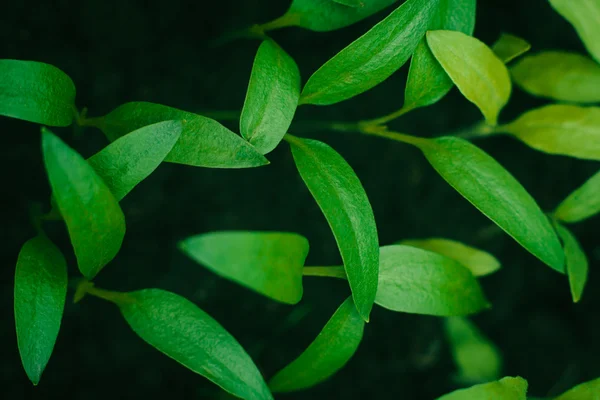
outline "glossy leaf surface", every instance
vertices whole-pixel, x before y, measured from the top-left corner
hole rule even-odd
[[[564,18],[572,24],[589,52],[599,63],[600,61],[600,43],[597,38],[600,37],[600,25],[598,22],[600,19],[600,3],[596,0],[550,0],[551,4],[557,12],[561,14]]]
[[[503,33],[500,37],[494,44],[491,48],[494,52],[505,64],[522,55],[530,50],[531,46],[528,42],[521,38],[507,33]]]
[[[554,213],[556,218],[564,222],[573,223],[582,221],[600,212],[600,170],[585,182],[584,184],[573,192],[559,205]]]
[[[577,239],[570,230],[563,226],[559,223],[555,221],[555,228],[562,241],[565,254],[565,259],[566,269],[569,280],[570,288],[573,300],[576,304],[581,298],[587,281],[589,267],[587,258]]]

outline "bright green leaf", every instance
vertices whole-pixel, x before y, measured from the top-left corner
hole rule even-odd
[[[328,61],[311,76],[302,91],[300,102],[304,104],[329,105],[351,98],[372,88],[385,80],[405,63],[414,51],[435,15],[439,0],[408,0],[357,40],[353,42]]]
[[[240,127],[242,136],[264,154],[273,150],[283,138],[293,119],[300,95],[300,74],[295,62],[284,50],[271,40],[264,40],[259,48],[254,63],[243,109],[241,114]]]
[[[438,398],[438,400],[522,400],[526,400],[526,395],[528,386],[527,381],[519,377],[505,377],[498,381],[476,385],[468,388],[455,391]]]
[[[600,378],[580,384],[567,391],[554,399],[555,400],[600,400]]]
[[[537,150],[552,154],[564,155],[583,159],[600,160],[600,107],[582,107],[571,105],[554,104],[542,107],[526,112],[514,121],[498,128],[498,131],[509,133],[529,146]]]
[[[524,90],[533,95],[567,102],[582,103],[595,103],[600,102],[600,65],[588,58],[579,54],[561,51],[547,51],[532,55],[524,58],[511,68],[513,80]]]
[[[466,318],[456,317],[452,317],[445,320],[445,330],[458,371],[457,379],[461,382],[471,384],[487,382],[499,379],[502,366],[502,357],[499,351],[493,343],[483,335],[475,325]]]
[[[60,250],[43,234],[30,240],[23,245],[18,257],[15,275],[14,296],[14,307],[16,330],[19,351],[24,368],[29,378],[35,386],[39,383],[41,376],[52,353],[61,324],[67,289],[67,271],[66,262]]]
[[[560,243],[550,222],[535,201],[516,179],[488,154],[466,140],[455,137],[443,137],[427,141],[420,148],[430,163],[447,182],[478,209],[530,252],[558,272],[564,272],[563,252]]]
[[[458,262],[469,269],[474,276],[484,276],[492,273],[496,271],[501,267],[500,263],[495,257],[488,253],[456,241],[440,238],[429,238],[431,239],[411,240],[404,240],[398,243],[431,251],[452,259]]]
[[[600,171],[589,179],[580,187],[573,192],[559,205],[554,213],[555,218],[568,223],[573,223],[582,221],[600,212]]]
[[[245,168],[265,165],[269,163],[260,152],[245,140],[216,121],[202,116],[162,105],[144,102],[131,102],[120,106],[104,117],[99,124],[99,127],[111,141],[142,127],[160,122],[172,120],[183,120],[183,128],[180,138],[164,161],[201,167],[222,168]]]
[[[329,146],[319,141],[288,136],[294,160],[300,175],[325,216],[332,230],[339,248],[352,292],[359,313],[367,322],[376,294],[379,262],[378,239],[375,221],[372,209],[366,194],[358,178],[352,169],[340,155]]]
[[[577,302],[580,300],[587,281],[588,273],[588,260],[576,237],[568,229],[557,222],[555,222],[555,228],[563,243],[565,258],[566,269],[569,280],[570,288],[572,294],[573,302]]]
[[[365,2],[362,1],[364,0],[333,0],[334,2],[351,7],[363,7],[365,6]],[[366,0],[366,3],[372,3],[374,2],[372,1]]]
[[[302,283],[302,273],[304,262],[309,250],[308,240],[298,234],[274,232],[223,231],[198,235],[183,240],[179,245],[180,249],[194,260],[220,275],[269,297],[284,303],[295,304],[300,301],[303,292]]]
[[[600,61],[600,43],[597,38],[600,37],[600,2],[597,0],[549,0],[554,9],[559,13],[568,21],[572,24],[589,52],[599,63]]]
[[[75,108],[74,104],[76,91],[73,81],[61,70],[51,65],[39,62],[3,59],[0,64],[0,115],[16,118],[50,126],[69,126],[73,120]]]
[[[271,393],[254,363],[242,347],[220,324],[190,301],[173,293],[157,289],[147,289],[126,294],[126,300],[117,303],[124,317],[134,332],[150,345],[187,368],[205,377],[228,392],[243,399],[272,399]]]
[[[501,110],[508,101],[511,91],[511,83],[509,74],[505,65],[494,53],[490,48],[480,41],[461,32],[444,30],[427,32],[427,41],[431,50],[446,72],[464,96],[479,108],[490,125],[495,125]]]
[[[404,109],[413,109],[434,104],[446,95],[454,84],[432,53],[427,44],[426,38],[423,38],[417,47],[412,57],[405,92]],[[428,29],[433,30],[441,29],[459,31],[469,35],[473,33],[475,22],[476,0],[440,0],[439,11]]]
[[[505,64],[522,55],[530,50],[531,46],[528,42],[521,38],[507,33],[502,33],[499,39],[493,44],[492,49],[494,52]]]
[[[379,283],[376,300],[377,304],[385,308],[395,311],[440,316],[459,316],[475,313],[489,307],[488,303],[477,280],[468,269],[453,260],[435,253],[409,246],[397,245],[381,247],[380,262]]]
[[[345,365],[356,351],[362,339],[365,323],[357,311],[350,296],[337,310],[317,337],[299,357],[276,374],[269,382],[269,386],[273,392],[287,392],[309,388],[329,378]]]
[[[88,279],[93,278],[106,264],[112,260],[119,250],[125,233],[125,219],[117,200],[101,178],[87,162],[81,156],[48,130],[42,128],[42,146],[45,165],[53,195],[58,209],[65,220],[81,273]]]

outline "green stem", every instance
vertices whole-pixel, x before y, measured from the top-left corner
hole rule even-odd
[[[471,139],[489,136],[500,133],[499,126],[491,126],[484,122],[479,122],[473,126],[450,133],[444,136],[453,136],[465,139]]]
[[[391,113],[378,118],[362,121],[359,123],[362,125],[383,125],[388,123],[404,115],[413,109],[409,107],[403,107]]]
[[[326,277],[331,277],[336,278],[347,279],[346,273],[343,267],[337,266],[322,267],[316,266],[318,267],[303,267],[303,276]]]
[[[286,14],[282,16],[264,24],[258,25],[256,28],[263,32],[266,32],[286,27],[295,26],[298,22],[298,18],[293,15]]]
[[[77,285],[76,291],[74,297],[74,302],[76,303],[80,301],[84,296],[88,294],[101,299],[117,304],[131,303],[133,300],[129,297],[127,293],[106,290],[95,287],[94,283],[84,279],[82,279]]]
[[[97,117],[91,118],[83,117],[78,122],[80,126],[84,126],[95,127],[101,130],[104,122],[104,117]]]
[[[367,126],[362,128],[361,133],[368,135],[381,137],[400,142],[412,145],[419,148],[425,146],[429,143],[428,139],[418,137],[402,133],[392,131],[388,131],[385,127],[379,126]]]

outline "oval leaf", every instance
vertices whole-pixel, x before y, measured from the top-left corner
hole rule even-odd
[[[376,304],[393,311],[440,316],[459,316],[475,313],[489,307],[479,284],[469,270],[453,260],[434,253],[409,246],[398,245],[382,246],[380,256],[380,264],[379,285],[377,293]]]
[[[563,243],[565,258],[566,269],[568,276],[573,302],[577,302],[580,300],[587,281],[588,273],[588,261],[584,252],[576,238],[568,229],[557,222],[555,222],[555,228]]]
[[[530,50],[531,46],[528,42],[523,39],[513,35],[505,33],[502,33],[500,37],[494,44],[491,48],[494,52],[505,64],[522,55]]]
[[[240,127],[242,136],[253,145],[263,154],[270,152],[281,142],[291,123],[298,104],[300,92],[300,73],[293,59],[272,40],[265,40],[259,47],[254,63],[243,109],[241,114]]]
[[[509,74],[505,65],[494,53],[490,48],[480,41],[461,32],[442,30],[427,32],[427,41],[431,50],[436,58],[464,96],[479,108],[490,125],[496,125],[500,111],[508,101],[511,91],[511,83]]]
[[[576,190],[572,193],[559,205],[554,213],[555,218],[568,223],[573,223],[582,221],[600,212],[600,170]]]
[[[564,155],[583,159],[600,160],[600,107],[581,107],[570,105],[558,105],[550,105],[536,109],[527,112],[514,121],[497,129],[500,131],[509,133],[529,146],[537,150],[552,154]]]
[[[564,265],[563,252],[559,241],[550,222],[535,201],[516,179],[495,160],[481,149],[466,140],[454,137],[442,137],[427,142],[420,148],[430,163],[442,177],[458,192],[526,249],[542,261],[557,271],[564,274]]]
[[[358,178],[352,169],[338,153],[326,144],[315,140],[287,136],[291,146],[293,157],[300,175],[325,216],[332,230],[339,248],[352,292],[359,313],[367,322],[376,295],[379,263],[378,239],[375,221],[372,209],[366,194]]]
[[[600,392],[600,378],[580,384],[571,389],[557,397],[553,400],[598,400],[598,395]]]
[[[0,83],[0,115],[16,118],[23,120],[50,126],[68,126],[72,123],[75,110],[75,98],[76,90],[73,81],[61,70],[51,65],[39,62],[4,59],[0,61],[0,75],[2,79]]]
[[[458,390],[440,397],[438,400],[485,400],[489,399],[500,400],[526,400],[526,395],[528,386],[527,381],[519,377],[506,377],[498,381],[476,385],[469,388]]]
[[[600,61],[600,43],[597,38],[600,37],[600,25],[598,22],[600,19],[600,3],[596,0],[549,0],[554,9],[573,25],[579,36],[582,40],[588,51],[599,63]]]
[[[216,121],[206,117],[158,104],[143,102],[131,102],[120,106],[108,114],[99,122],[98,127],[104,132],[108,139],[112,141],[132,131],[155,123],[172,120],[183,120],[183,128],[180,138],[164,161],[195,166],[217,168],[245,168],[261,166],[270,163],[254,147],[239,136]]]
[[[309,243],[304,237],[292,233],[270,232],[227,231],[197,235],[186,239],[179,243],[179,247],[183,252],[196,261],[204,265],[215,273],[283,303],[294,304],[300,301],[303,292],[302,283],[302,271],[309,249]]]
[[[470,270],[474,276],[483,276],[488,275],[496,271],[501,267],[500,263],[495,257],[488,253],[456,241],[442,238],[429,238],[431,239],[411,240],[404,240],[398,243],[431,251],[452,259],[458,262]]]
[[[487,382],[499,379],[502,366],[502,358],[500,353],[494,344],[481,333],[477,327],[466,318],[456,317],[452,317],[445,320],[445,330],[455,362],[458,368],[457,380],[462,383],[467,384],[471,384]]]
[[[88,279],[92,279],[106,264],[112,260],[119,250],[125,233],[125,219],[118,202],[104,182],[94,170],[81,156],[48,130],[42,128],[42,146],[45,165],[53,195],[58,209],[65,220],[81,273]]]
[[[200,374],[230,393],[244,399],[272,399],[270,392],[255,364],[240,345],[220,324],[190,301],[173,293],[157,289],[147,289],[126,294],[127,301],[118,302],[118,305],[125,319],[134,332],[146,342],[164,354],[196,373]]]
[[[582,103],[593,103],[600,102],[600,65],[588,58],[575,53],[556,51],[548,51],[526,57],[519,61],[511,70],[513,80],[524,90],[533,95],[567,102]]]
[[[351,98],[372,88],[382,82],[403,65],[415,50],[435,14],[439,0],[408,0],[366,33],[337,54],[314,73],[310,78],[303,89],[300,100],[300,104],[330,105]]]
[[[18,257],[15,275],[14,298],[14,306],[16,330],[19,351],[24,368],[29,378],[34,385],[38,384],[42,374],[51,356],[60,327],[63,313],[67,289],[67,271],[66,262],[61,252],[46,236],[40,235],[30,240],[23,245]]]
[[[365,322],[358,313],[350,296],[337,310],[317,337],[299,357],[276,374],[269,382],[269,386],[273,392],[287,392],[309,388],[329,378],[344,366],[355,353],[362,339]]]

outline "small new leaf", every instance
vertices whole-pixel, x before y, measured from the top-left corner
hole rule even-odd
[[[502,33],[499,39],[493,44],[492,49],[497,56],[506,64],[527,52],[531,49],[531,44],[519,37],[506,33]]]
[[[556,230],[562,241],[565,255],[565,263],[571,291],[573,302],[578,302],[582,296],[588,276],[588,261],[586,256],[577,239],[570,230],[560,224],[558,221],[554,223]]]
[[[555,400],[598,400],[600,391],[600,378],[580,384],[572,388],[554,399]]]
[[[596,61],[600,62],[600,43],[597,38],[600,37],[600,25],[598,22],[600,18],[600,3],[596,0],[549,0],[556,11],[572,24],[589,52]]]
[[[186,239],[179,243],[179,248],[190,257],[219,275],[236,282],[257,292],[281,302],[291,304],[295,304],[300,301],[303,292],[302,281],[303,266],[309,250],[309,244],[306,238],[293,233],[271,232],[223,231],[198,235]]]
[[[309,388],[329,378],[345,365],[355,353],[362,339],[365,322],[358,313],[350,296],[337,310],[317,337],[299,357],[276,374],[269,382],[269,386],[273,392],[287,392]]]
[[[585,182],[584,184],[573,192],[559,205],[554,213],[554,217],[561,221],[568,223],[574,223],[582,221],[600,212],[600,170]]]
[[[505,377],[498,381],[476,385],[469,388],[458,390],[438,398],[438,400],[481,400],[485,399],[512,400],[527,400],[527,391],[528,385],[527,381],[519,377]]]

